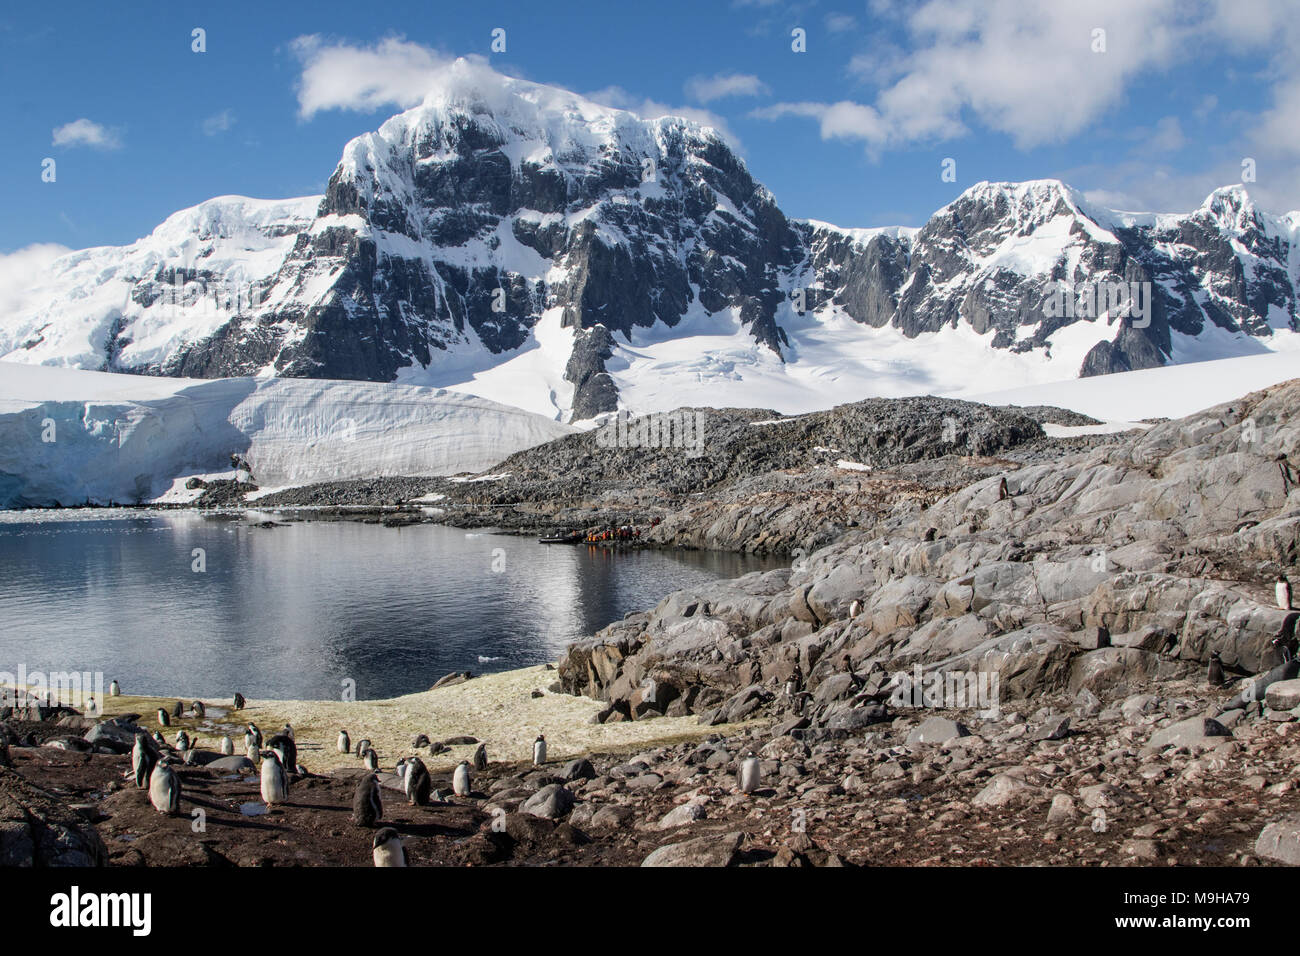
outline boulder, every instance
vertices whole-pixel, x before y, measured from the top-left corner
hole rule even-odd
[[[911,747],[929,744],[941,744],[955,737],[963,737],[969,734],[968,730],[962,723],[943,717],[935,716],[927,719],[909,733],[906,739],[906,746]]]
[[[96,829],[81,816],[47,792],[29,783],[15,771],[0,768],[0,867],[36,866],[41,867],[67,866],[78,867],[107,865],[107,850]]]
[[[736,861],[743,836],[740,831],[718,836],[713,835],[662,846],[650,853],[642,862],[641,867],[725,867],[733,865]]]
[[[1260,857],[1288,865],[1300,865],[1300,812],[1292,812],[1266,825],[1257,838],[1255,845],[1255,853]]]
[[[1266,687],[1264,700],[1267,706],[1275,710],[1290,710],[1300,705],[1300,679],[1279,680]]]
[[[1160,729],[1153,733],[1146,746],[1148,751],[1159,751],[1171,746],[1197,749],[1216,746],[1232,738],[1232,733],[1215,719],[1201,716],[1178,722]]]
[[[572,792],[560,784],[549,784],[523,802],[520,808],[521,812],[540,818],[553,820],[564,817],[573,807],[574,799]]]

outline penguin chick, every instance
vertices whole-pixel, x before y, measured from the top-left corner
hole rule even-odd
[[[404,846],[396,830],[390,827],[386,827],[377,832],[372,843],[372,855],[375,867],[405,867],[409,865]]]
[[[471,792],[471,782],[469,770],[470,769],[468,761],[462,761],[455,769],[453,776],[453,792],[458,796],[469,796]]]
[[[359,782],[354,792],[352,822],[357,826],[365,828],[374,828],[382,817],[383,812],[377,777],[373,774],[366,774]]]
[[[181,794],[181,786],[178,776],[170,767],[165,759],[161,759],[155,766],[149,778],[149,795],[152,806],[160,813],[174,815],[178,811]]]

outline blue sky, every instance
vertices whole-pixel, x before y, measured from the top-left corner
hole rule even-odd
[[[347,142],[411,103],[424,60],[478,54],[500,71],[562,86],[644,113],[686,113],[722,127],[788,214],[854,226],[916,224],[976,181],[1057,177],[1118,208],[1182,211],[1196,206],[1213,187],[1242,180],[1242,158],[1256,160],[1255,200],[1274,213],[1300,207],[1300,32],[1294,7],[1283,0],[1109,0],[1034,5],[1023,0],[858,0],[658,0],[651,4],[575,1],[534,3],[320,2],[308,4],[228,3],[9,5],[0,16],[0,76],[7,92],[1,111],[7,136],[0,163],[7,214],[0,223],[0,253],[43,242],[74,247],[131,242],[177,209],[226,193],[272,198],[320,193]],[[491,53],[492,29],[506,29],[506,53]],[[807,53],[790,49],[795,26],[807,31]],[[206,30],[206,53],[191,51],[193,28]],[[956,183],[940,178],[943,159],[956,159]],[[56,160],[56,182],[40,181],[45,158]],[[1105,50],[1097,50],[1096,29],[1105,29]]]

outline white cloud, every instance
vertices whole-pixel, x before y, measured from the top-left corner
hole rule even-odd
[[[203,120],[201,126],[203,133],[207,136],[214,136],[227,131],[234,125],[236,118],[232,110],[226,109]]]
[[[646,119],[653,119],[665,116],[678,116],[715,129],[728,144],[739,151],[743,149],[739,139],[732,131],[723,117],[709,110],[687,106],[672,106],[649,98],[637,96],[618,86],[611,86],[600,90],[583,94],[587,98],[599,104],[628,111]]]
[[[387,38],[370,47],[360,47],[337,42],[327,43],[318,34],[297,37],[290,46],[302,64],[302,72],[298,85],[299,114],[305,120],[324,110],[337,109],[369,111],[388,106],[408,108],[420,102],[436,84],[440,75],[452,62],[452,58],[430,48],[396,37]]]
[[[38,280],[47,276],[50,266],[55,259],[72,251],[64,246],[52,243],[43,243],[26,246],[10,253],[0,253],[0,315],[15,316],[38,304],[47,291]]]
[[[860,55],[849,65],[852,72],[867,80],[884,84],[868,113],[858,109],[856,123],[822,123],[823,137],[857,135],[875,149],[965,136],[970,118],[978,119],[984,127],[1010,135],[1021,148],[1062,141],[1090,126],[1121,101],[1129,81],[1142,72],[1164,66],[1187,51],[1190,34],[1176,0],[1094,0],[1087,4],[1044,4],[1028,8],[1019,0],[930,0],[896,14],[910,40],[907,51],[881,57]],[[1093,52],[1093,29],[1106,28],[1106,52]],[[834,104],[840,116],[851,112],[842,104]]]
[[[711,77],[701,76],[692,77],[685,85],[685,90],[689,96],[701,102],[706,103],[726,97],[766,95],[770,90],[757,76],[750,74],[717,74]]]
[[[76,120],[54,128],[52,132],[52,145],[57,147],[68,146],[81,146],[109,150],[120,148],[122,144],[118,130],[111,129],[85,118],[80,118]]]
[[[831,33],[838,33],[847,32],[853,30],[857,27],[857,22],[856,18],[850,15],[835,13],[826,15],[825,22],[827,31]]]

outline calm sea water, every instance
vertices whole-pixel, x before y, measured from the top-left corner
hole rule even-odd
[[[643,550],[620,552],[582,546],[540,545],[533,539],[422,525],[398,529],[353,522],[306,521],[265,529],[244,518],[168,513],[81,512],[39,516],[0,513],[0,670],[103,671],[105,682],[117,678],[125,693],[226,697],[339,698],[344,679],[355,680],[357,698],[378,698],[422,690],[450,671],[490,672],[556,660],[566,644],[632,612],[651,607],[671,590],[780,565],[776,562],[729,554]],[[195,549],[202,549],[205,570],[195,571]]]

